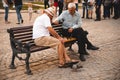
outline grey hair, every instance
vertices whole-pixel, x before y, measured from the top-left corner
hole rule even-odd
[[[76,7],[75,3],[69,3],[68,6],[68,8],[76,8]]]

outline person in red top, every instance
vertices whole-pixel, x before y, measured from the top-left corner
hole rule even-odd
[[[55,16],[57,16],[57,10],[58,4],[58,0],[54,0],[55,12]]]

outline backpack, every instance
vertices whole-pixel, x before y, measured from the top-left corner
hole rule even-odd
[[[8,4],[13,4],[12,0],[7,0]]]

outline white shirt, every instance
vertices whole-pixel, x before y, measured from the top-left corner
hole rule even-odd
[[[4,7],[8,7],[8,5],[4,2],[6,1],[2,0],[3,6]]]
[[[88,2],[94,3],[94,0],[88,0]]]
[[[33,11],[32,7],[28,7],[28,13],[32,13]]]
[[[78,3],[78,0],[73,0],[74,3]]]
[[[53,27],[51,25],[50,18],[46,15],[48,14],[44,14],[40,16],[36,18],[36,19],[33,25],[33,39],[38,38],[44,36],[50,36],[50,34],[47,28],[48,27]]]

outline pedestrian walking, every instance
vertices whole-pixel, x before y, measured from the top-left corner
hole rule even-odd
[[[13,0],[15,7],[17,15],[18,23],[15,24],[19,24],[23,23],[23,19],[21,13],[23,3],[22,0]]]
[[[113,0],[114,13],[113,19],[118,19],[120,16],[120,0]]]
[[[88,19],[88,13],[87,4],[88,0],[82,0],[82,18],[84,18],[86,14],[86,18]]]
[[[101,21],[101,8],[102,0],[95,0],[95,6],[96,12],[95,10],[96,14],[96,18],[95,21]]]
[[[73,4],[74,2],[76,6],[76,11],[78,11],[78,0],[73,0]]]
[[[8,1],[9,0],[2,0],[3,6],[5,10],[5,17],[4,15],[5,24],[9,24],[10,22],[8,20],[9,6],[10,5]]]
[[[95,1],[93,0],[88,0],[88,6],[87,4],[88,14],[88,18],[91,19],[92,19],[93,11]]]
[[[28,6],[28,11],[29,17],[29,21],[31,21],[32,17],[33,10],[32,5],[32,3],[29,3]]]
[[[103,15],[104,19],[109,18],[110,20],[110,9],[112,6],[112,0],[103,0]]]

